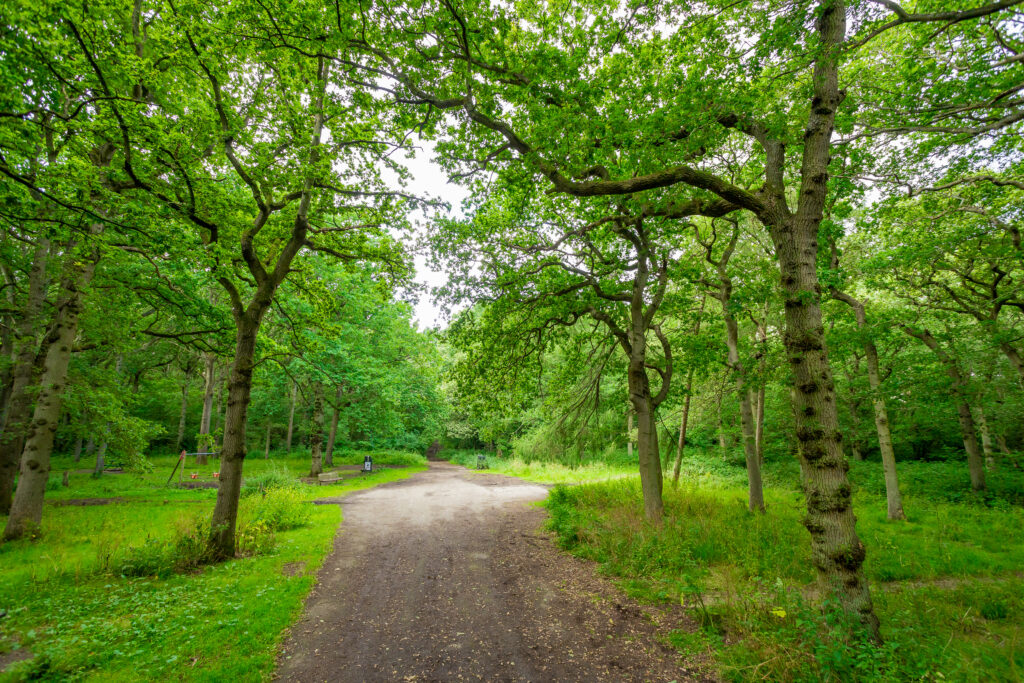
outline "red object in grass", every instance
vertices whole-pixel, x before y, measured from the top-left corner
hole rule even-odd
[[[211,475],[215,478],[219,478],[219,472],[215,472]]]
[[[192,474],[191,472],[191,479],[195,479],[198,477],[198,473],[193,472]]]

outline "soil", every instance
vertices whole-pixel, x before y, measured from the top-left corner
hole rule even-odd
[[[15,664],[32,658],[34,656],[32,652],[25,648],[19,648],[0,655],[0,673],[4,672]]]
[[[333,500],[343,506],[344,521],[307,603],[304,617],[293,627],[279,655],[277,677],[290,681],[662,681],[713,680],[708,663],[696,655],[686,659],[658,639],[672,628],[693,629],[680,608],[642,606],[625,597],[608,580],[595,574],[595,565],[560,552],[542,529],[545,511],[530,503],[544,499],[547,488],[499,475],[479,475],[446,463],[431,462],[429,470],[407,479]]]

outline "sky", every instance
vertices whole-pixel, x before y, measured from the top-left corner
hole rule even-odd
[[[423,142],[414,159],[403,160],[411,173],[411,179],[405,191],[420,196],[426,196],[443,200],[451,205],[450,216],[461,216],[461,204],[468,194],[466,190],[458,185],[448,182],[447,175],[434,160],[434,149],[431,143]],[[418,302],[415,306],[414,319],[422,330],[428,327],[447,327],[448,321],[440,308],[435,304],[429,288],[438,286],[444,283],[447,277],[444,272],[432,270],[427,263],[425,255],[419,254],[415,257],[416,282],[427,286],[428,290],[420,294]],[[427,230],[427,222],[422,213],[418,212],[416,219],[419,225],[418,230]]]

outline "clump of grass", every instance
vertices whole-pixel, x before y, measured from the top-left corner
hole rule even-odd
[[[276,488],[280,489],[292,487],[296,487],[299,483],[297,479],[285,465],[272,461],[266,467],[251,475],[246,476],[240,493],[244,498],[260,492],[264,492]]]

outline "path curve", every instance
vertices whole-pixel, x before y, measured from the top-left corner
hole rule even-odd
[[[340,500],[345,515],[331,554],[323,564],[301,620],[292,629],[279,654],[277,676],[288,681],[661,681],[708,680],[706,662],[680,660],[676,652],[657,641],[657,633],[684,625],[679,609],[663,611],[635,604],[594,573],[594,565],[559,552],[541,530],[545,512],[530,503],[544,499],[547,488],[505,476],[479,474],[445,463],[430,462],[430,468],[407,479],[355,493]]]

